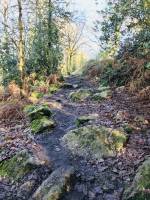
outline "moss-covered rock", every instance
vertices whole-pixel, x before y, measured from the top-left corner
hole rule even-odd
[[[36,134],[41,132],[45,130],[48,130],[54,127],[55,126],[55,122],[51,119],[46,118],[48,117],[43,116],[43,117],[35,119],[31,122],[31,129],[32,133]]]
[[[106,91],[111,89],[110,88],[109,86],[104,86],[100,85],[98,89],[99,93],[100,92]]]
[[[149,200],[150,198],[150,166],[150,156],[139,168],[131,186],[128,187],[125,191],[123,196],[123,200]]]
[[[62,88],[67,89],[73,89],[73,87],[74,89],[73,84],[69,83],[64,83],[62,86]]]
[[[102,98],[100,93],[95,93],[92,97],[91,99],[94,101],[100,101],[104,99],[105,98]]]
[[[60,167],[51,174],[49,178],[45,180],[42,184],[37,190],[34,194],[33,197],[34,200],[57,200],[61,198],[66,191],[67,193],[70,189],[71,178],[73,177],[74,171],[73,167]]]
[[[64,83],[62,86],[62,88],[67,89],[75,89],[79,88],[79,85],[78,84]]]
[[[11,180],[16,181],[18,180],[27,174],[31,171],[36,167],[40,165],[41,164],[40,161],[39,162],[37,158],[35,158],[25,150],[20,152],[11,158],[1,162],[0,165],[0,177],[6,177],[10,179]]]
[[[32,92],[28,99],[30,100],[30,102],[34,103],[34,104],[38,102],[40,98],[41,99],[44,95],[45,94],[38,92],[34,91],[36,92]],[[23,90],[22,92],[25,97],[26,95],[24,91]]]
[[[98,118],[98,115],[96,114],[91,114],[89,115],[81,116],[76,119],[76,123],[77,127],[79,127],[92,120],[94,120]]]
[[[93,94],[92,99],[92,100],[97,101],[99,101],[112,97],[112,91],[110,90],[104,90],[104,91]]]
[[[43,104],[44,105],[29,105],[24,108],[24,111],[30,119],[31,122],[30,123],[32,133],[36,134],[41,132],[47,129],[50,129],[54,127],[55,123],[52,119],[49,118],[52,116],[52,113],[48,106]]]
[[[50,94],[54,94],[55,93],[60,89],[61,85],[62,84],[51,84],[48,90]]]
[[[24,111],[30,119],[31,121],[38,118],[41,118],[41,116],[45,116],[50,117],[52,116],[52,112],[51,111],[47,105],[29,105],[25,107],[24,110]]]
[[[127,137],[124,131],[120,129],[113,129],[102,126],[90,125],[89,126],[85,126],[71,131],[66,134],[62,139],[63,143],[66,147],[72,151],[72,153],[81,156],[99,159],[103,157],[115,156],[118,151],[122,150],[125,143],[127,139]]]
[[[74,92],[71,92],[69,96],[72,101],[75,102],[83,101],[92,94],[91,90],[85,89],[80,89]]]
[[[31,95],[31,97],[36,98],[38,99],[43,97],[45,95],[43,93],[37,92],[32,92]]]

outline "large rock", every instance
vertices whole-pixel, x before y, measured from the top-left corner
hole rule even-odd
[[[76,102],[83,101],[88,97],[90,96],[92,92],[90,91],[92,90],[84,89],[80,89],[74,92],[71,92],[69,96],[72,101]]]
[[[102,92],[108,90],[112,89],[108,86],[102,86],[100,85],[98,89],[99,92]]]
[[[95,93],[92,97],[92,100],[97,101],[99,101],[113,97],[112,96],[112,91],[110,90],[106,90],[104,91]]]
[[[77,127],[79,127],[85,124],[90,121],[95,120],[98,118],[98,114],[91,114],[89,115],[81,116],[76,119],[76,123]]]
[[[29,105],[25,107],[24,110],[24,111],[30,119],[31,121],[40,117],[43,116],[51,117],[52,116],[52,112],[51,111],[47,105]]]
[[[64,83],[62,86],[62,88],[67,89],[73,89],[73,87],[74,89],[73,84],[69,83]]]
[[[48,130],[54,127],[55,126],[55,122],[50,118],[52,115],[52,113],[48,106],[43,104],[44,105],[30,105],[25,107],[24,111],[28,116],[30,119],[31,130],[33,134],[39,133],[45,130]]]
[[[74,84],[68,83],[64,83],[62,86],[62,88],[67,89],[75,89],[79,88],[79,84]]]
[[[34,92],[33,91],[29,97],[28,96],[29,101],[35,104],[38,103],[39,99],[41,99],[44,95],[44,93],[39,92],[35,91]],[[25,92],[23,90],[22,93],[25,93],[22,95],[26,96]]]
[[[50,130],[50,129],[54,128],[55,124],[55,122],[51,119],[46,118],[48,117],[40,117],[42,118],[34,119],[31,123],[31,129],[32,133],[36,134],[46,130]]]
[[[71,180],[74,174],[74,170],[73,167],[68,166],[66,167],[61,167],[56,170],[51,174],[49,178],[45,180],[42,184],[36,191],[33,196],[33,199],[36,200],[57,200],[61,198],[64,193],[70,190]]]
[[[125,191],[123,196],[123,200],[149,200],[150,198],[150,156],[138,169],[137,174],[136,174],[134,179],[132,185],[128,187]]]
[[[94,95],[93,93],[92,100],[97,101],[99,101],[112,97],[112,92],[110,87],[108,85],[107,87],[103,86],[99,86],[98,90]]]
[[[16,181],[20,179],[37,167],[42,165],[44,164],[42,160],[41,160],[37,157],[32,155],[25,150],[23,150],[11,158],[1,162],[0,165],[0,177],[6,177],[10,179],[11,180]]]
[[[89,125],[71,131],[66,134],[62,139],[63,143],[66,147],[72,151],[72,153],[81,156],[99,159],[103,157],[115,156],[118,151],[122,150],[125,143],[127,139],[127,137],[124,131],[120,129],[113,129],[102,126],[95,126]]]
[[[53,94],[60,90],[61,84],[51,84],[48,90],[50,94]]]

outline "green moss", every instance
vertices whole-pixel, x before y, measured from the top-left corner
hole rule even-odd
[[[127,139],[126,135],[124,134],[122,130],[120,130],[114,129],[113,131],[112,129],[111,135],[113,140],[113,144],[116,150],[119,151],[122,149],[123,149],[124,144],[126,143]]]
[[[148,158],[138,169],[137,173],[133,181],[132,185],[127,188],[124,193],[123,198],[125,200],[149,200],[150,198],[150,193],[147,191],[145,190],[150,190],[150,158]]]
[[[1,162],[0,165],[0,175],[1,177],[5,177],[10,178],[10,179],[15,181],[21,178],[29,172],[31,171],[31,165],[30,167],[27,163],[27,159],[28,160],[30,156],[27,151],[23,151],[19,153],[13,157],[7,160]]]
[[[110,90],[104,90],[104,91],[97,93],[95,93],[92,97],[91,96],[92,100],[96,101],[100,101],[108,98],[112,96],[112,91]]]
[[[53,128],[55,124],[53,120],[49,119],[46,117],[41,117],[43,118],[36,119],[31,122],[31,129],[32,133],[36,134],[41,132],[47,129],[49,129]]]
[[[116,155],[117,152],[123,149],[123,146],[127,139],[127,138],[125,134],[122,130],[114,129],[107,128],[103,126],[89,125],[90,126],[85,126],[71,131],[64,136],[62,140],[63,140],[64,144],[75,154],[80,155],[78,156],[90,157],[98,159],[104,156],[109,157],[107,156],[112,156]]]
[[[39,99],[43,97],[45,95],[42,93],[36,92],[32,92],[31,95],[31,97]]]
[[[91,91],[91,90],[84,89],[80,89],[75,92],[71,92],[69,96],[72,101],[76,102],[80,101],[84,101],[86,98],[90,96],[92,92]]]
[[[42,117],[40,116],[44,116],[51,117],[52,116],[52,112],[51,111],[47,105],[29,105],[25,107],[24,110],[24,111],[30,119],[31,121],[35,119]]]
[[[133,131],[133,127],[129,124],[125,124],[124,123],[123,128],[128,134],[131,134]]]
[[[52,94],[56,92],[60,89],[61,85],[59,84],[51,84],[49,88],[49,93]]]

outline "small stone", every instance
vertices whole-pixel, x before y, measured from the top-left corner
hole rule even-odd
[[[94,188],[94,192],[97,194],[102,194],[103,192],[100,186],[98,186]]]
[[[83,187],[83,191],[84,195],[87,195],[88,194],[88,190],[86,186],[86,185]]]
[[[113,168],[112,172],[117,173],[118,173],[118,170],[115,168]]]
[[[54,149],[58,152],[62,151],[61,150],[61,149],[57,147]]]
[[[75,187],[75,189],[79,192],[83,192],[84,188],[84,185],[82,184],[78,185],[78,183]]]
[[[79,173],[77,174],[76,175],[77,178],[81,177],[81,174]]]
[[[91,191],[90,190],[88,195],[91,200],[95,198],[96,195],[94,195],[96,194]]]
[[[96,178],[94,176],[90,176],[86,179],[91,182],[92,181]]]
[[[103,163],[104,162],[104,158],[103,160],[102,158],[98,160],[98,163]]]
[[[74,84],[73,87],[75,89],[79,88],[79,85],[78,84]]]
[[[117,200],[119,199],[116,199],[116,196],[112,194],[107,194],[105,195],[104,196],[104,200]]]
[[[101,172],[105,171],[105,170],[109,168],[106,166],[104,167],[100,167],[98,171]]]

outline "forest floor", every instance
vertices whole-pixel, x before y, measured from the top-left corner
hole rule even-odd
[[[75,102],[73,103],[69,98],[70,92],[78,90],[76,89],[63,88],[52,96],[45,95],[41,102],[46,102],[50,104],[57,105],[52,110],[54,114],[54,118],[57,125],[50,133],[48,132],[36,136],[33,143],[40,145],[40,148],[47,152],[47,155],[52,164],[52,171],[62,166],[73,166],[75,170],[75,177],[71,191],[65,195],[61,200],[121,200],[125,185],[131,183],[138,167],[145,159],[149,155],[150,149],[150,130],[148,126],[149,118],[150,102],[140,102],[134,95],[130,95],[125,91],[118,91],[114,90],[112,98],[103,101],[99,103],[94,102],[89,99],[79,103]],[[104,158],[98,161],[90,159],[86,159],[74,155],[61,144],[61,139],[68,131],[76,128],[75,120],[80,116],[87,115],[90,114],[97,114],[98,118],[91,124],[102,125],[107,127],[116,128],[121,127],[126,122],[133,123],[136,128],[130,136],[123,152],[118,153],[118,155],[114,157]],[[0,180],[0,200],[15,199],[29,199],[29,197],[22,197],[22,195],[13,197],[11,196],[15,190],[16,186],[9,185],[8,182],[4,182],[4,180]],[[95,86],[87,80],[77,76],[73,76],[66,78],[66,82],[72,84],[77,85],[81,88],[96,90]],[[7,157],[13,149],[11,145],[6,144],[5,149],[1,154],[1,159]],[[29,147],[34,138],[30,137],[24,140],[17,138],[19,140],[19,145]],[[136,120],[138,116],[142,116],[144,118],[144,122],[140,122]],[[118,112],[125,114],[118,120],[116,118]],[[42,177],[43,180],[48,175],[48,171]],[[37,185],[41,182],[37,180]],[[21,141],[24,144],[20,144]],[[0,132],[2,132],[1,128]]]

